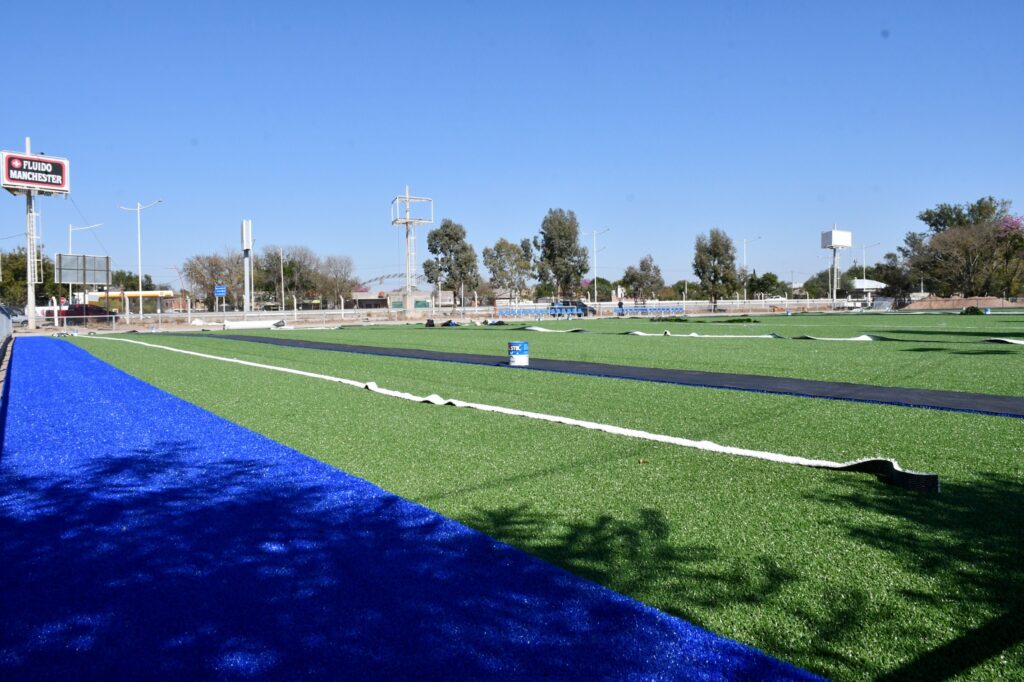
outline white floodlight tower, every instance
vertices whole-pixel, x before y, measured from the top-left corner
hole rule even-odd
[[[852,233],[848,231],[836,229],[835,223],[832,230],[824,231],[821,234],[821,248],[832,250],[832,259],[830,283],[830,299],[833,310],[836,304],[836,295],[840,273],[839,272],[839,250],[846,248],[852,248]]]
[[[413,294],[414,283],[416,278],[415,271],[415,240],[414,227],[418,225],[434,223],[433,198],[410,196],[408,184],[405,188],[405,194],[397,196],[391,201],[391,225],[404,225],[406,232],[406,252],[405,285],[403,304],[406,316],[412,311],[414,305]],[[412,205],[419,203],[429,205],[429,219],[424,215],[415,218],[412,213]]]
[[[252,234],[252,221],[243,219],[241,223],[241,237],[243,257],[243,268],[244,289],[243,310],[247,315],[252,309],[252,297],[253,293],[251,260],[253,243]]]

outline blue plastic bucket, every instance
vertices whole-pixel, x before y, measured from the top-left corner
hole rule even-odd
[[[508,342],[509,366],[528,366],[529,362],[529,346],[528,342]]]

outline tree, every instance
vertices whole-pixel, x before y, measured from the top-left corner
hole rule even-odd
[[[185,260],[182,269],[182,274],[189,283],[197,302],[202,301],[208,310],[213,310],[216,304],[215,287],[219,285],[228,285],[230,272],[229,267],[223,255],[215,254],[208,255],[195,255]]]
[[[596,277],[597,289],[597,301],[611,301],[614,288],[614,284],[605,278]],[[592,293],[594,290],[594,281],[590,280],[581,283],[586,291]]]
[[[655,264],[650,254],[641,259],[638,267],[628,266],[622,279],[622,284],[632,296],[645,299],[654,297],[655,293],[664,287],[664,281],[659,267]]]
[[[698,235],[696,242],[693,269],[712,302],[729,295],[737,289],[739,281],[735,261],[735,248],[732,241],[725,232],[713,227],[708,236]]]
[[[748,281],[748,292],[753,296],[760,295],[763,297],[776,297],[789,296],[791,292],[790,286],[786,283],[780,280],[775,273],[768,272],[758,278],[755,271]]]
[[[0,253],[0,273],[2,277],[0,281],[0,300],[9,305],[19,307],[25,307],[27,303],[27,260],[25,247],[17,247],[11,251]],[[36,305],[48,305],[48,299],[58,297],[58,287],[54,282],[54,264],[52,260],[44,255],[42,259],[40,275],[43,282],[35,285]]]
[[[1007,213],[1011,202],[1004,200],[997,200],[991,196],[981,198],[972,204],[954,205],[943,203],[938,205],[933,209],[927,209],[919,213],[917,217],[929,227],[933,234],[938,234],[952,228],[964,228],[996,221]]]
[[[588,250],[579,244],[579,225],[574,212],[561,209],[550,209],[542,222],[540,233],[533,242],[538,252],[537,267],[537,275],[542,284],[548,285],[558,297],[569,297],[578,291],[582,276],[588,269]]]
[[[287,302],[291,295],[301,299],[320,294],[320,279],[321,265],[319,257],[308,247],[294,245],[281,247],[276,245],[267,245],[254,263],[254,286],[256,290],[281,301],[281,309],[287,308]],[[280,283],[282,268],[284,276],[284,292],[280,291]]]
[[[831,268],[827,268],[815,274],[802,285],[804,290],[811,298],[828,298],[830,293],[830,286]],[[852,293],[852,279],[860,274],[860,267],[849,269],[846,273],[841,273],[836,289],[836,298],[844,298]]]
[[[350,256],[327,256],[321,261],[319,271],[319,289],[325,296],[329,296],[332,304],[339,303],[343,297],[351,297],[352,288],[358,284],[354,277],[354,262]]]
[[[466,232],[463,226],[445,217],[440,226],[430,231],[427,237],[428,251],[436,257],[424,262],[423,268],[427,281],[441,289],[455,290],[461,298],[463,287],[473,290],[480,281],[475,250],[466,240]]]
[[[491,276],[491,285],[498,290],[508,290],[517,301],[527,286],[528,281],[534,276],[533,267],[533,252],[530,240],[524,239],[518,245],[502,238],[492,247],[485,247],[483,251],[483,261]]]
[[[253,259],[253,284],[255,291],[262,293],[262,301],[283,301],[283,294],[280,289],[280,277],[282,258],[281,252],[277,246],[265,246],[260,254]],[[283,309],[283,302],[280,308]]]
[[[909,268],[911,279],[923,279],[929,291],[942,296],[958,295],[973,296],[1014,292],[1020,287],[1021,274],[1024,267],[1010,240],[1005,239],[1005,225],[1009,215],[1010,202],[988,196],[973,203],[960,205],[940,204],[919,214],[918,218],[928,226],[930,232],[908,233],[900,250]]]
[[[122,270],[113,270],[111,273],[111,288],[123,291],[134,291],[138,289],[138,275],[132,271]],[[151,275],[145,274],[142,279],[142,291],[149,291],[155,290],[155,286],[152,279]]]
[[[707,293],[699,282],[692,282],[685,280],[680,280],[671,285],[673,297],[678,300],[702,300],[709,297]]]

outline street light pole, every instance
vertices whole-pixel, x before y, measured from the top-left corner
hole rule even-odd
[[[744,286],[744,300],[747,300],[747,283],[748,279],[747,262],[747,246],[748,242],[751,243],[761,239],[760,235],[752,239],[743,238],[743,264]]]
[[[102,224],[96,224],[80,227],[75,227],[69,224],[68,229],[68,255],[73,255],[72,240],[72,235],[73,231],[77,231],[86,230],[102,226]],[[68,299],[69,305],[73,303],[73,284],[69,284]],[[88,302],[88,299],[83,302]]]
[[[135,208],[129,208],[122,206],[117,207],[124,211],[135,211],[135,229],[137,241],[138,253],[138,318],[142,319],[142,211],[163,203],[164,199],[159,199],[151,204],[143,205],[139,202],[135,202]]]
[[[862,279],[866,279],[866,252],[867,248],[872,248],[881,244],[876,242],[875,244],[867,245],[862,247]]]
[[[594,281],[594,293],[595,315],[599,309],[597,305],[598,301],[598,285],[597,280],[598,276],[597,263],[597,256],[598,252],[597,247],[597,236],[604,234],[610,231],[611,228],[606,228],[599,232],[595,230],[593,233],[593,259]]]
[[[95,224],[86,226],[78,227],[73,226],[69,224],[68,229],[68,253],[69,255],[73,254],[72,241],[72,235],[73,231],[80,231],[99,227],[103,225],[102,223],[100,224]]]
[[[761,239],[763,237],[759,236],[752,239],[743,238],[743,268],[745,272],[747,268],[747,244],[752,243]]]

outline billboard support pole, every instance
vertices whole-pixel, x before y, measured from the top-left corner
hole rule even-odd
[[[34,202],[33,194],[30,189],[26,194],[26,261],[27,291],[26,314],[28,318],[28,330],[36,330],[35,281],[36,277],[35,242]],[[25,155],[31,154],[31,137],[25,137]]]

